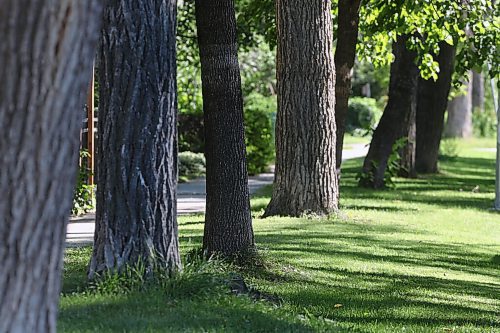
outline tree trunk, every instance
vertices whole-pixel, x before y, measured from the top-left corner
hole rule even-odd
[[[417,176],[416,169],[416,138],[417,134],[416,123],[416,109],[417,105],[415,104],[411,111],[409,115],[409,120],[407,136],[403,147],[400,151],[400,167],[398,173],[399,176],[407,178],[414,178]],[[419,93],[417,92],[412,92],[416,95]],[[415,100],[417,100],[417,96],[414,96]],[[418,78],[417,80],[417,86],[418,84]]]
[[[412,118],[415,117],[417,91],[419,72],[418,68],[415,63],[416,53],[407,49],[406,44],[409,37],[408,35],[398,37],[396,42],[393,43],[393,52],[395,56],[395,60],[391,66],[391,73],[388,102],[381,119],[373,135],[368,154],[364,161],[363,170],[364,175],[360,181],[360,185],[376,188],[380,188],[385,186],[385,176],[388,168],[388,164],[394,145],[399,144],[402,139],[409,140],[412,123]]]
[[[237,50],[236,24],[234,0],[196,0],[196,17],[202,73],[203,108],[204,112],[206,171],[206,189],[207,193],[204,237],[203,246],[208,256],[217,253],[227,257],[240,256],[253,249],[254,241],[250,208],[247,168],[245,150],[241,80]]]
[[[297,216],[307,213],[325,215],[338,211],[338,186],[336,172],[336,133],[334,109],[335,105],[335,71],[332,50],[332,21],[330,0],[280,0],[276,1],[278,42],[277,51],[277,79],[278,109],[276,129],[276,161],[275,180],[272,198],[264,216],[278,215]]]
[[[335,119],[337,128],[336,131],[336,160],[337,176],[340,178],[343,145],[348,109],[348,103],[351,90],[351,74],[355,59],[358,34],[359,18],[359,13],[361,0],[339,0],[338,5],[338,26],[337,33],[338,35],[335,56],[336,82],[335,83]]]
[[[418,173],[434,173],[438,172],[438,166],[439,148],[444,126],[444,116],[448,103],[448,98],[451,86],[454,68],[455,52],[455,47],[443,42],[440,45],[440,52],[436,60],[439,64],[440,70],[438,81],[419,79],[417,106],[417,130],[416,153],[416,169]]]
[[[0,138],[0,332],[56,332],[56,324],[66,226],[70,211],[77,167],[81,116],[91,72],[101,8],[100,1],[2,0],[0,4],[0,34],[3,38],[0,49]]]
[[[123,0],[109,1],[105,9],[99,57],[99,81],[100,93],[97,164],[96,223],[93,252],[89,270],[89,279],[104,271],[119,271],[126,266],[142,262],[148,275],[156,264],[169,272],[180,268],[176,211],[177,162],[177,140],[176,53],[175,49],[176,1],[149,0],[138,2]]]
[[[449,137],[468,138],[472,136],[472,89],[471,78],[472,76],[469,72],[469,79],[463,85],[461,94],[450,101],[448,105],[448,117],[445,129],[445,135]]]
[[[472,112],[484,112],[485,95],[484,78],[483,74],[479,72],[473,71],[472,86]]]

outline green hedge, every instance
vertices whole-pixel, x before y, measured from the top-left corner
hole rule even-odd
[[[269,164],[273,162],[275,157],[274,138],[274,127],[276,112],[276,96],[271,96],[267,97],[256,93],[252,93],[245,100],[245,128],[247,155],[248,174],[257,174],[267,171]]]
[[[179,160],[179,181],[184,182],[190,179],[205,176],[206,170],[206,163],[205,159],[204,154],[200,153],[188,152],[182,152],[178,154]]]
[[[359,97],[352,97],[349,101],[349,107],[347,119],[346,124],[346,128],[347,132],[353,132],[360,129],[363,130],[369,130],[373,128],[381,117],[382,111],[378,106],[376,100],[371,98]]]

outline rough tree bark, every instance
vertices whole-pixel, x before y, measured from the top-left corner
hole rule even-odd
[[[98,55],[100,98],[99,113],[97,166],[96,223],[93,252],[89,269],[89,279],[104,271],[119,271],[125,266],[143,262],[149,275],[155,265],[170,272],[180,267],[176,210],[177,160],[177,115],[175,34],[176,30],[176,0],[147,0],[138,2],[126,0],[109,0],[105,9],[100,50]]]
[[[469,77],[463,85],[461,94],[450,101],[448,105],[448,117],[445,128],[445,135],[449,137],[468,138],[472,136],[472,83],[471,85],[472,74],[469,72]]]
[[[485,94],[484,79],[484,75],[480,72],[473,71],[472,74],[472,111],[474,112],[478,111],[479,112],[484,112]]]
[[[3,0],[0,4],[0,34],[2,38],[0,49],[0,138],[0,332],[55,332],[66,225],[70,211],[76,173],[82,110],[90,77],[97,36],[101,5],[97,0],[79,1],[33,0],[29,1]]]
[[[444,126],[444,117],[448,103],[448,98],[451,86],[454,67],[455,47],[443,42],[440,45],[440,52],[436,59],[439,64],[440,70],[438,81],[419,79],[417,106],[417,129],[416,152],[416,169],[418,173],[434,173],[438,172],[438,166],[439,148]]]
[[[233,0],[196,0],[196,16],[202,75],[203,104],[205,131],[206,181],[207,198],[206,203],[205,227],[203,245],[207,255],[216,253],[229,257],[243,255],[254,248],[254,238],[251,218],[244,136],[243,113],[243,104],[240,72],[237,51],[236,20]]]
[[[330,0],[278,0],[276,4],[277,18],[277,79],[278,109],[276,129],[276,161],[275,180],[272,198],[265,212],[265,216],[278,215],[299,216],[305,213],[311,213],[321,215],[329,214],[338,210],[338,186],[336,172],[336,133],[334,109],[335,105],[335,71],[332,50],[332,21]]]
[[[348,103],[351,90],[351,74],[355,59],[358,34],[359,20],[359,13],[361,0],[339,0],[338,5],[338,15],[337,44],[335,52],[335,67],[336,71],[335,94],[335,117],[337,129],[336,130],[336,160],[337,176],[340,178],[343,145],[348,109]]]
[[[417,100],[417,91],[419,72],[418,68],[415,63],[416,53],[407,49],[406,44],[409,36],[406,35],[402,36],[398,36],[397,41],[393,43],[393,52],[395,56],[395,60],[391,66],[391,73],[388,102],[381,119],[373,135],[369,151],[364,161],[363,168],[363,172],[366,176],[360,180],[360,185],[376,188],[380,188],[385,186],[384,176],[387,169],[389,156],[390,156],[394,145],[399,139],[404,138],[408,139],[411,130],[412,120],[415,116]]]

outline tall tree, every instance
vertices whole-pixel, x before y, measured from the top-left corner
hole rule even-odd
[[[250,208],[243,119],[243,104],[240,73],[237,50],[236,24],[234,0],[196,0],[196,17],[202,74],[202,83],[205,137],[206,175],[206,209],[203,247],[208,255],[216,253],[226,256],[240,256],[253,249],[254,239]]]
[[[336,71],[335,94],[335,117],[337,129],[336,130],[336,162],[337,174],[340,178],[340,169],[342,161],[342,155],[343,145],[348,109],[348,103],[351,90],[351,74],[356,55],[356,48],[358,36],[361,0],[338,0],[338,17],[337,44],[335,52],[335,67]]]
[[[417,102],[417,91],[419,72],[417,65],[415,63],[416,53],[408,49],[406,45],[410,35],[397,36],[397,41],[393,43],[393,51],[395,59],[391,66],[388,102],[381,119],[373,135],[369,150],[363,165],[363,172],[364,176],[360,179],[360,185],[377,188],[385,187],[385,176],[388,166],[388,162],[394,146],[401,139],[412,140],[412,127],[415,118]]]
[[[275,180],[272,198],[265,212],[265,216],[278,215],[299,216],[304,213],[311,213],[323,215],[338,211],[338,188],[336,172],[336,142],[335,137],[336,133],[334,109],[335,105],[335,73],[332,49],[332,21],[330,0],[276,0],[277,42],[277,80],[278,110],[276,128],[276,161]]]
[[[105,9],[100,51],[98,56],[100,97],[98,137],[97,192],[96,196],[97,206],[94,245],[89,271],[90,278],[103,271],[118,271],[126,265],[141,261],[149,271],[155,266],[162,267],[168,271],[175,270],[180,266],[176,210],[177,160],[177,121],[175,32],[176,28],[176,0],[147,0],[138,2],[126,0],[110,0]]]
[[[448,105],[448,116],[445,128],[445,135],[449,137],[467,138],[472,136],[472,73],[468,72],[468,77],[464,82],[461,90],[458,95],[451,100]]]
[[[90,77],[101,9],[100,1],[6,0],[0,2],[0,34],[3,38],[0,48],[0,127],[0,194],[0,332],[55,332],[66,226],[71,206],[71,201],[77,167],[81,114]]]
[[[417,128],[416,151],[416,169],[418,173],[434,173],[438,171],[438,164],[439,148],[444,126],[444,117],[448,103],[448,98],[451,86],[456,48],[443,41],[440,45],[440,51],[436,59],[439,64],[440,72],[437,80],[419,78],[417,110],[417,120],[416,124]]]

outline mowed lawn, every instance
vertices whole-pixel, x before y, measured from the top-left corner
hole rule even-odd
[[[99,287],[88,287],[85,281],[85,270],[90,254],[89,248],[67,250],[59,329],[65,332],[123,332],[127,331],[162,332],[485,332],[500,332],[500,214],[490,210],[494,197],[494,150],[494,140],[476,139],[460,143],[457,148],[458,156],[441,159],[441,174],[409,180],[397,178],[395,190],[366,190],[357,188],[355,177],[362,163],[361,159],[346,162],[343,170],[341,192],[342,212],[340,217],[328,219],[308,218],[258,218],[269,199],[270,188],[263,190],[258,197],[252,199],[256,240],[262,259],[246,270],[217,263],[187,262],[185,272],[161,285],[128,292],[112,286],[121,283],[117,278]],[[180,240],[183,254],[200,247],[203,228],[203,216],[185,216],[180,218]],[[271,301],[255,300],[243,295],[232,295],[224,284],[234,276],[233,272],[242,275],[250,286],[270,297]]]

